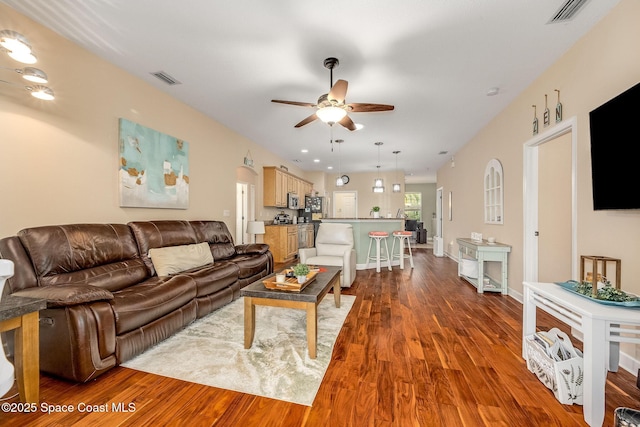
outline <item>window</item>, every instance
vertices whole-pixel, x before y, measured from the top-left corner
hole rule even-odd
[[[488,162],[485,170],[484,181],[484,211],[485,223],[494,224],[503,224],[503,171],[501,163],[497,159],[493,159]]]
[[[421,215],[422,213],[422,198],[420,192],[406,192],[404,198],[404,212],[407,218],[419,221],[422,221]]]

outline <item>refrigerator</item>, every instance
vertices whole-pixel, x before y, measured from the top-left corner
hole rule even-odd
[[[305,196],[305,208],[299,210],[300,216],[304,217],[306,222],[313,223],[314,227],[314,236],[317,235],[318,228],[322,218],[324,217],[324,213],[323,209],[324,205],[324,197],[312,196]]]

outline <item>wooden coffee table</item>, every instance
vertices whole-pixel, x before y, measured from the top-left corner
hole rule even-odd
[[[255,310],[255,305],[300,309],[306,310],[307,338],[309,357],[315,360],[317,344],[317,306],[332,287],[334,292],[334,299],[336,307],[340,308],[340,283],[339,276],[342,268],[336,267],[322,267],[322,271],[317,275],[315,280],[304,288],[301,292],[267,289],[262,282],[272,276],[268,276],[241,289],[240,294],[244,299],[244,347],[247,349],[251,347],[254,338],[256,317]]]

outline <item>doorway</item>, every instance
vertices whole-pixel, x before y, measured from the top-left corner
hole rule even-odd
[[[524,264],[523,281],[538,282],[541,276],[546,280],[550,280],[546,274],[540,274],[538,269],[543,268],[550,263],[548,256],[551,244],[558,244],[546,238],[557,229],[570,229],[564,240],[568,237],[570,241],[562,243],[566,248],[562,257],[567,259],[566,251],[570,253],[569,258],[571,279],[577,279],[578,271],[577,238],[577,200],[576,177],[577,153],[577,120],[575,116],[568,120],[560,123],[547,131],[531,139],[524,144]],[[549,192],[550,184],[546,183],[547,177],[541,178],[539,171],[544,168],[546,174],[547,168],[560,167],[550,163],[550,153],[555,153],[558,147],[552,147],[547,153],[547,147],[541,152],[541,147],[546,143],[561,144],[565,142],[568,146],[570,137],[570,154],[567,147],[561,156],[564,160],[562,166],[566,168],[570,167],[570,173],[565,175],[559,174],[555,176],[564,181],[560,188],[566,188],[555,195]],[[563,198],[570,197],[570,202],[564,201],[566,208],[570,207],[570,214],[562,218],[552,218],[551,213],[556,209],[548,206],[553,197],[560,197],[559,194],[564,194]],[[543,204],[545,208],[544,217],[540,217],[539,208]],[[545,226],[544,239],[539,238],[541,226]],[[539,255],[540,251],[545,251],[544,258],[540,263]],[[561,277],[554,280],[566,280],[569,278]],[[569,191],[566,186],[571,186]],[[570,165],[565,164],[570,161]]]
[[[333,191],[333,198],[334,202],[333,207],[333,213],[332,211],[333,218],[357,218],[357,191]]]
[[[247,234],[247,226],[249,221],[255,221],[255,187],[253,184],[241,183],[236,183],[236,210],[235,233],[234,241],[243,244],[252,243],[252,235]]]

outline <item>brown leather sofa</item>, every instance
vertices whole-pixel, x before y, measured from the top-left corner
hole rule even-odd
[[[126,224],[85,224],[46,226],[21,230],[17,235],[0,240],[0,257],[14,261],[16,274],[6,282],[5,294],[47,298],[47,309],[40,312],[40,371],[78,382],[85,382],[130,359],[180,330],[193,321],[238,298],[240,288],[273,272],[273,257],[266,244],[235,245],[225,223],[218,221],[137,221]],[[149,255],[149,249],[195,244],[207,242],[213,256],[213,263],[159,278]]]

